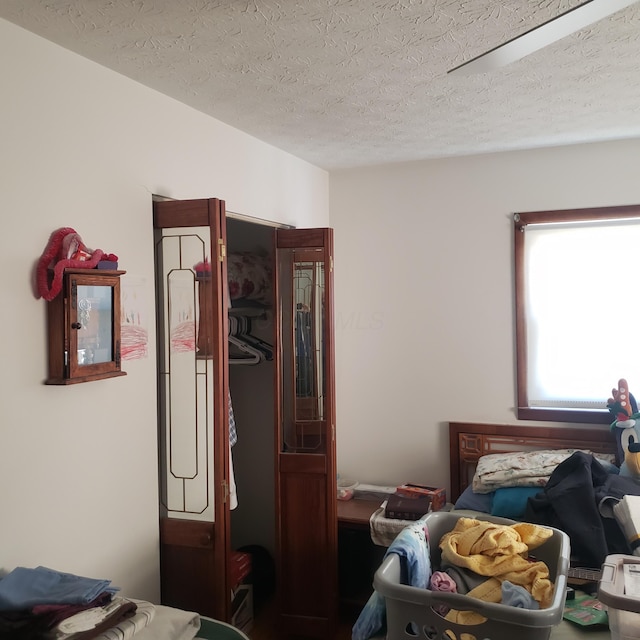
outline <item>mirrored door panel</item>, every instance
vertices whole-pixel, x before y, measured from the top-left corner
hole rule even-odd
[[[213,332],[211,313],[210,231],[208,227],[192,229],[165,228],[156,244],[157,284],[158,295],[163,300],[159,339],[159,405],[162,416],[160,434],[162,479],[161,484],[162,505],[170,517],[183,517],[214,521],[213,478],[214,440],[213,433],[214,386],[215,374],[212,358]]]
[[[301,249],[292,248],[279,250],[280,280],[283,306],[289,307],[282,336],[284,379],[290,383],[283,385],[285,418],[282,424],[283,451],[296,452],[324,452],[326,447],[326,419],[325,396],[326,387],[325,372],[325,255],[322,249]]]

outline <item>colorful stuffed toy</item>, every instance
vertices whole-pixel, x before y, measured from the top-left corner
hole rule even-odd
[[[607,406],[610,412],[614,415],[615,419],[610,428],[614,430],[618,449],[618,458],[622,463],[620,469],[620,474],[640,481],[640,416],[635,398],[628,390],[626,379],[619,379],[617,390],[612,388],[612,397],[608,399]]]
[[[79,268],[88,269],[95,268],[101,260],[117,261],[117,256],[111,254],[105,255],[101,249],[92,250],[86,247],[79,235],[74,229],[65,227],[57,230],[51,234],[48,244],[38,262],[36,274],[37,293],[47,301],[51,301],[60,293],[62,286],[62,279],[65,268]]]

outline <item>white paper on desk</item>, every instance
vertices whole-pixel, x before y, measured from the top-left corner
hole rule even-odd
[[[359,483],[354,490],[354,497],[362,499],[369,499],[374,500],[378,499],[383,500],[389,495],[395,493],[397,487],[392,487],[377,485]]]

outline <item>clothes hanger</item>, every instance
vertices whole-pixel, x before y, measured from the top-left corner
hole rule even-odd
[[[229,319],[229,335],[244,343],[254,351],[260,352],[263,360],[273,360],[273,346],[251,334],[251,325],[250,318],[246,316],[231,316]]]
[[[252,332],[251,317],[244,316],[239,318],[241,329],[241,333],[239,337],[249,343],[250,345],[264,353],[265,359],[269,361],[273,359],[273,346],[267,342],[253,335]]]
[[[237,337],[229,335],[228,340],[230,344],[235,346],[240,351],[249,355],[237,357],[229,355],[229,364],[258,364],[265,359],[264,354]]]

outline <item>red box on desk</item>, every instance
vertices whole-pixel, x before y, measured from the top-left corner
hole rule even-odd
[[[408,483],[397,487],[396,493],[401,496],[410,498],[425,497],[431,497],[431,511],[439,511],[446,505],[446,492],[444,488],[438,488]]]

